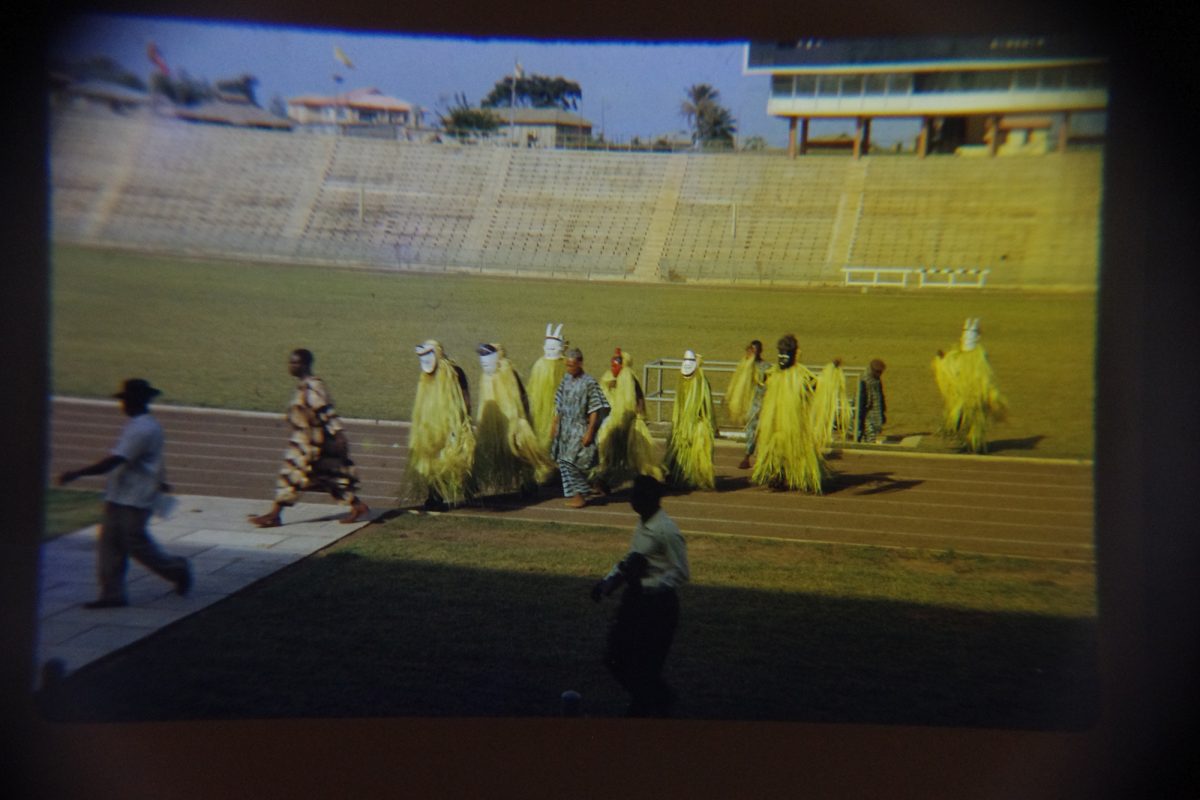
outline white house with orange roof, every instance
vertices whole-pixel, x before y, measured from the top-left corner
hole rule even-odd
[[[287,116],[301,126],[321,128],[336,128],[344,131],[348,128],[377,126],[407,128],[419,126],[419,108],[405,100],[385,95],[375,87],[364,87],[329,96],[307,95],[291,98],[287,102]]]

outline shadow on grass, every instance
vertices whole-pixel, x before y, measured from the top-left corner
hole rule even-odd
[[[999,452],[1007,450],[1034,450],[1045,437],[1044,435],[1037,435],[1029,437],[1016,439],[1010,439],[990,441],[986,444],[989,452]]]
[[[578,690],[587,716],[620,716],[627,699],[601,666],[604,635],[616,598],[597,605],[588,598],[591,578],[461,568],[338,552],[294,565],[251,588],[73,674],[38,700],[48,720],[74,722],[319,717],[554,717],[563,690]],[[665,675],[679,693],[678,716],[696,719],[807,721],[1060,730],[1083,729],[1094,720],[1097,693],[1095,620],[1008,613],[973,612],[925,605],[690,585],[681,593],[682,619]]]

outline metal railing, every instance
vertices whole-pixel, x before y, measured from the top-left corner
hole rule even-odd
[[[659,358],[642,365],[642,386],[646,404],[654,404],[653,422],[663,423],[665,406],[674,403],[676,392],[674,388],[669,388],[665,385],[664,376],[668,371],[678,372],[682,364],[682,358]],[[866,369],[862,367],[851,367],[843,366],[842,370],[845,376],[848,402],[851,410],[851,429],[848,436],[853,439],[858,427],[858,410],[857,405],[858,389]],[[701,364],[706,374],[732,375],[740,361],[705,361]],[[725,387],[729,379],[722,379],[718,390],[717,381],[711,381],[714,406],[714,413],[720,414],[719,410],[724,408]],[[804,364],[812,373],[820,373],[826,364]],[[728,419],[724,427],[734,430],[739,430]],[[651,416],[648,406],[647,417]]]

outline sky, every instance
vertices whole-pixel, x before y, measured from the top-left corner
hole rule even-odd
[[[182,69],[193,78],[212,82],[249,73],[259,80],[255,92],[260,106],[269,107],[274,97],[285,99],[308,94],[326,95],[361,87],[372,87],[430,111],[429,122],[451,105],[460,91],[474,106],[519,63],[527,74],[561,76],[580,84],[583,96],[576,110],[610,141],[627,143],[633,135],[644,139],[686,131],[686,121],[679,112],[689,86],[706,82],[718,90],[720,101],[736,118],[739,140],[761,135],[773,148],[787,146],[787,122],[766,114],[770,78],[764,75],[744,76],[745,42],[716,43],[547,42],[530,40],[442,38],[110,15],[82,15],[63,22],[50,39],[49,56],[73,59],[105,54],[147,81],[152,68],[146,52],[148,43],[155,43],[172,73]],[[871,139],[882,146],[915,136],[916,122],[875,122]],[[853,130],[848,120],[814,122],[809,135],[824,136]],[[354,68],[344,67],[334,56],[335,47],[346,53]],[[333,80],[336,73],[345,79],[340,86]]]

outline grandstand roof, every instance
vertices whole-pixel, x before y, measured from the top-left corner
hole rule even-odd
[[[812,38],[783,42],[758,42],[747,45],[746,72],[753,74],[847,67],[864,69],[903,65],[914,69],[922,65],[1005,66],[1053,64],[1106,60],[1106,54],[1097,42],[1083,36],[977,36],[973,37],[919,37],[830,39]]]
[[[97,100],[127,104],[144,104],[150,99],[147,92],[139,90],[123,85],[101,80],[85,80],[71,83],[64,87],[64,92]]]
[[[291,129],[294,124],[291,120],[280,117],[247,101],[235,102],[223,98],[191,107],[180,107],[175,110],[175,116],[188,121],[214,123],[248,127],[282,129]]]
[[[413,111],[413,104],[398,98],[383,95],[377,88],[363,87],[332,96],[306,95],[288,99],[288,104],[312,107],[342,106],[389,111]]]

